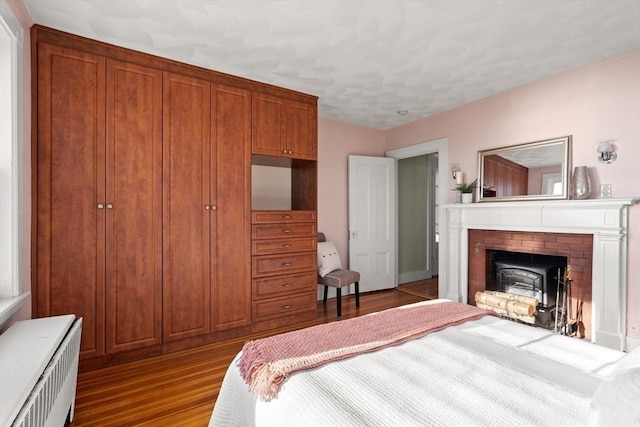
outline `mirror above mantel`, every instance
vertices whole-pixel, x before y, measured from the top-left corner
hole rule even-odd
[[[552,200],[568,199],[569,191],[569,175],[571,167],[571,135],[557,138],[480,151],[478,158],[478,169],[479,175],[477,200],[482,202],[497,201]]]

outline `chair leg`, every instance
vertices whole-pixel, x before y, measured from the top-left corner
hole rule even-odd
[[[326,285],[324,285],[324,291],[323,304],[326,304],[328,295],[328,286]]]
[[[359,282],[355,282],[355,294],[356,308],[359,308],[360,306],[359,289]]]
[[[341,288],[336,288],[336,295],[337,313],[337,317],[340,318],[341,318],[341,311],[342,313],[341,306]]]

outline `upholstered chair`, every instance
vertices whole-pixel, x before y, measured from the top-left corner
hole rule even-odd
[[[339,256],[332,242],[327,242],[324,233],[318,233],[318,284],[324,285],[324,294],[323,303],[326,304],[328,293],[328,287],[332,287],[336,288],[337,317],[341,318],[342,313],[341,300],[341,289],[346,286],[353,284],[355,285],[355,300],[356,308],[360,307],[359,292],[359,284],[360,276],[359,272],[343,269]]]

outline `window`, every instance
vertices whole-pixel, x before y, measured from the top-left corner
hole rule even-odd
[[[18,49],[19,44],[15,32],[21,30],[14,17],[2,8],[0,15],[0,327],[15,312],[19,309],[23,298],[20,276],[20,254],[22,234],[21,229],[22,220],[20,216],[21,206],[21,186],[22,180],[21,131],[17,123],[22,123],[19,104],[21,78],[19,77],[21,53]]]
[[[562,195],[563,191],[563,179],[561,173],[557,172],[558,173],[547,173],[542,175],[542,185],[541,194],[550,195]]]

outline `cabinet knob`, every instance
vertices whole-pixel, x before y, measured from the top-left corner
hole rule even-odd
[[[285,262],[280,265],[284,266],[291,266],[292,264],[292,262]]]
[[[210,206],[209,205],[205,205],[204,208],[206,210],[210,210]]]
[[[282,309],[290,309],[292,306],[293,305],[287,304],[283,306],[282,305]]]
[[[113,209],[113,204],[110,203],[105,206],[109,209]]]
[[[285,214],[284,214],[280,217],[283,219],[291,219],[291,215]]]
[[[211,205],[211,209],[214,210],[218,209],[217,208],[217,206],[215,205]]]
[[[289,229],[283,229],[282,232],[285,233],[289,233],[293,230]]]
[[[290,287],[293,285],[290,283],[284,283],[283,282],[282,287]]]
[[[97,206],[98,209],[102,209],[104,208],[104,204],[100,203],[98,203]]]

